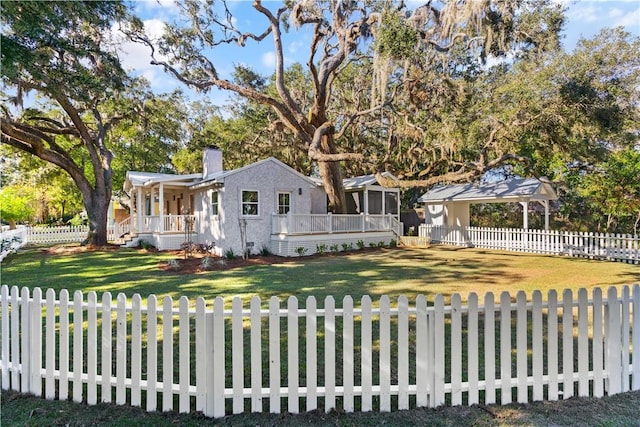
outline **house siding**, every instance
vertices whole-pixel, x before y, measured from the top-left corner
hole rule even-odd
[[[212,189],[200,192],[200,201],[198,205],[200,222],[199,233],[200,243],[216,243],[216,252],[221,255],[230,248],[236,254],[242,254],[242,236],[244,232],[252,253],[257,253],[263,247],[270,248],[272,214],[277,212],[278,204],[277,193],[288,191],[291,195],[291,209],[293,213],[310,213],[312,205],[311,194],[312,186],[309,181],[273,160],[257,164],[253,167],[241,170],[225,178],[224,187],[219,190],[219,213],[217,217],[211,215],[211,197]],[[243,190],[257,191],[259,195],[257,216],[241,216],[241,195]]]

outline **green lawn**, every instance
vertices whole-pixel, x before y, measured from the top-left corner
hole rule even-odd
[[[528,297],[536,288],[545,294],[551,289],[557,290],[615,286],[640,283],[640,267],[636,265],[565,257],[540,256],[494,251],[445,247],[401,248],[297,259],[293,262],[184,275],[162,271],[158,266],[173,255],[135,250],[81,252],[73,254],[48,255],[38,248],[30,248],[9,257],[2,264],[1,284],[70,291],[124,293],[130,298],[135,292],[144,297],[150,295],[194,298],[201,296],[209,299],[219,296],[227,298],[238,295],[247,300],[255,294],[265,300],[272,296],[286,297],[294,294],[302,302],[308,295],[321,299],[331,294],[338,300],[349,294],[357,301],[365,294],[371,295],[374,300],[385,293],[393,299],[403,294],[412,300],[419,294],[425,294],[430,301],[436,293],[442,293],[447,300],[452,293],[461,293],[464,302],[469,292],[476,292],[481,296],[490,291],[496,293],[508,290],[514,297],[518,290],[526,290]]]
[[[282,299],[295,294],[303,306],[305,297],[312,295],[320,299],[332,294],[340,307],[343,296],[350,295],[357,301],[366,293],[376,300],[385,293],[393,300],[404,293],[413,301],[418,294],[426,294],[430,302],[438,292],[448,300],[453,293],[461,293],[464,302],[469,292],[483,293],[508,291],[515,297],[517,290],[525,290],[530,297],[533,290],[555,290],[616,286],[640,283],[640,268],[635,265],[571,258],[539,256],[473,249],[434,247],[430,248],[400,248],[296,259],[291,262],[185,275],[164,271],[158,266],[175,255],[134,250],[96,251],[49,255],[40,248],[28,248],[2,262],[1,284],[75,291],[125,293],[129,298],[134,294],[178,297],[185,295],[193,301],[200,296],[211,299],[220,295],[228,299],[238,294],[245,300],[258,294],[264,301],[275,295]],[[216,420],[226,425],[296,425],[303,424],[326,425],[467,425],[499,425],[519,423],[526,425],[562,424],[583,415],[582,421],[597,421],[592,425],[632,425],[638,392],[619,398],[604,400],[587,399],[515,407],[419,409],[382,414],[377,413],[351,414],[314,412],[300,416],[248,414]],[[202,415],[149,414],[131,407],[130,411],[108,405],[89,407],[63,402],[51,402],[8,393],[2,393],[2,419],[13,425],[39,425],[50,424],[143,425],[201,425],[215,421],[202,419]],[[588,415],[581,409],[584,405],[593,406],[602,406]],[[323,370],[321,357],[318,370],[321,377]],[[114,413],[121,413],[123,418],[114,418]],[[263,373],[268,373],[268,366],[263,366]]]

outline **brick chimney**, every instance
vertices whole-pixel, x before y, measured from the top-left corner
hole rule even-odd
[[[203,179],[207,179],[207,178],[216,173],[223,171],[223,164],[222,151],[214,146],[210,146],[205,149],[203,155]]]

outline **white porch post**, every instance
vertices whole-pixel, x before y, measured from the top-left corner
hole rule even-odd
[[[361,213],[369,214],[369,204],[368,195],[368,191],[366,188],[364,191],[364,203],[363,210]]]
[[[524,229],[528,229],[528,201],[524,201],[519,203],[523,206],[523,227]]]
[[[381,193],[382,199],[382,212],[381,212],[384,216],[386,213],[386,192],[384,189]]]
[[[136,213],[137,219],[135,232],[140,233],[141,231],[143,222],[142,221],[143,202],[142,197],[143,197],[142,193],[142,189],[143,188],[139,187],[137,188]]]
[[[164,233],[164,187],[163,183],[160,183],[159,188],[159,223],[160,221],[159,227],[159,231]]]
[[[545,211],[545,230],[549,230],[549,201],[547,200],[545,200],[541,203],[543,203]]]

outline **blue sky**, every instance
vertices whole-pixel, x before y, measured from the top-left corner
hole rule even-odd
[[[640,0],[554,0],[568,7],[567,18],[563,42],[566,49],[572,50],[581,37],[590,38],[606,27],[623,26],[628,32],[640,36]],[[246,48],[234,46],[222,47],[214,51],[213,62],[217,66],[219,75],[228,78],[235,64],[245,64],[263,75],[269,75],[273,72],[274,52],[271,40],[268,38],[259,44],[248,40]],[[169,91],[175,88],[182,88],[188,93],[192,93],[176,80],[165,74],[161,68],[149,64],[149,53],[147,48],[128,43],[122,56],[125,66],[143,75],[150,81],[153,88],[158,91]],[[178,10],[172,0],[139,0],[134,2],[137,13],[144,21],[147,29],[153,34],[159,35],[165,22],[170,22],[178,16]],[[229,4],[237,26],[243,31],[260,32],[265,28],[264,18],[254,11],[249,0],[231,0]],[[294,33],[285,36],[284,50],[286,63],[306,62],[307,48],[309,41],[309,34]],[[218,91],[213,91],[206,96],[215,104],[223,104],[228,95]],[[263,5],[274,11],[281,2],[263,0]],[[409,1],[418,4],[423,2]]]

